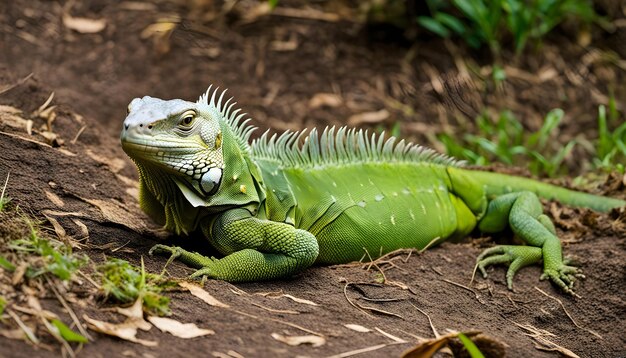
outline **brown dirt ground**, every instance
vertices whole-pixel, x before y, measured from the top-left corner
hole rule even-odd
[[[211,83],[227,88],[261,128],[284,129],[347,123],[389,129],[397,120],[404,136],[428,143],[434,134],[444,130],[462,132],[470,126],[461,114],[472,116],[484,107],[513,109],[528,128],[536,129],[547,110],[560,106],[568,113],[556,145],[581,136],[594,137],[596,105],[605,103],[611,90],[624,111],[626,88],[624,26],[611,33],[593,33],[593,49],[581,47],[557,32],[537,53],[507,66],[508,82],[503,88],[493,89],[484,79],[490,71],[488,56],[471,58],[462,47],[421,35],[415,45],[399,40],[401,32],[364,27],[353,20],[356,14],[343,2],[280,2],[285,7],[302,11],[254,16],[257,3],[242,0],[233,8],[210,1],[158,1],[153,3],[94,1],[59,2],[18,0],[0,3],[0,90],[0,103],[21,109],[25,118],[33,117],[33,136],[8,124],[5,112],[0,119],[0,179],[12,172],[7,194],[19,205],[40,218],[44,210],[80,212],[76,217],[57,217],[69,236],[80,237],[81,230],[72,219],[80,218],[90,232],[83,251],[98,263],[106,256],[121,257],[137,265],[143,255],[148,271],[160,272],[166,259],[147,256],[147,250],[163,236],[137,208],[136,173],[120,148],[117,137],[128,101],[137,96],[195,99]],[[393,285],[350,285],[345,292],[351,300],[402,316],[367,314],[351,306],[343,294],[346,283],[375,283],[379,272],[360,265],[310,268],[297,277],[282,281],[234,285],[251,295],[236,295],[228,283],[208,280],[204,289],[242,313],[209,306],[185,292],[171,293],[173,318],[215,330],[215,335],[186,341],[153,329],[138,336],[160,342],[155,349],[93,333],[96,339],[83,347],[79,356],[168,356],[224,354],[232,350],[244,356],[326,356],[394,341],[378,332],[358,333],[342,326],[351,323],[377,328],[408,341],[359,356],[397,356],[416,342],[415,336],[433,337],[428,320],[416,307],[428,314],[439,332],[478,330],[506,344],[508,356],[552,356],[556,354],[535,349],[536,342],[518,325],[530,325],[554,334],[548,339],[584,357],[614,357],[626,355],[626,321],[625,216],[622,211],[604,215],[545,204],[556,223],[567,253],[578,259],[588,278],[576,284],[580,299],[563,295],[547,282],[538,282],[539,267],[526,268],[517,275],[515,292],[505,289],[503,268],[492,269],[489,280],[479,279],[468,290],[469,282],[475,257],[492,239],[444,245],[408,259],[393,261],[398,266],[385,271],[387,280],[404,283],[409,290]],[[59,347],[45,349],[0,337],[0,357],[59,356]],[[92,296],[80,291],[69,294],[76,313],[111,321],[117,318]],[[325,336],[326,345],[292,347],[273,339],[270,334],[302,335],[308,333],[275,320],[293,323]],[[63,26],[63,13],[107,21],[104,30],[94,34],[81,34]],[[45,119],[31,115],[53,92],[56,117],[50,128],[63,142],[44,139]],[[165,40],[141,35],[149,25],[175,18],[178,24]],[[280,291],[319,303],[315,307],[253,294]],[[625,198],[624,178],[612,176],[600,190]],[[340,101],[316,107],[310,100],[320,93],[333,93]],[[45,308],[67,317],[53,296],[40,297]],[[382,110],[390,113],[371,123],[356,114]],[[172,276],[183,277],[192,270],[175,262],[168,270]],[[273,313],[254,304],[281,310],[296,310],[299,314]],[[567,164],[579,172],[583,170],[573,156]],[[536,287],[561,300],[563,305],[539,292]],[[371,303],[368,299],[398,299]],[[606,59],[611,50],[619,57]]]

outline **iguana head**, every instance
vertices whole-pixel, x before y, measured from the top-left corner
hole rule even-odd
[[[139,167],[150,168],[150,172],[161,172],[187,184],[204,197],[216,194],[221,182],[224,163],[222,148],[222,132],[219,121],[221,114],[216,108],[201,102],[191,102],[178,99],[166,100],[146,96],[133,99],[128,107],[128,114],[124,121],[121,136],[123,150],[136,162]]]

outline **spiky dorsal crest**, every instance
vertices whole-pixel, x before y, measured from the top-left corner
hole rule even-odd
[[[363,162],[426,162],[448,166],[462,166],[463,162],[437,152],[435,150],[402,140],[398,141],[395,137],[385,138],[384,133],[379,135],[366,131],[341,127],[335,132],[335,127],[326,127],[320,136],[315,128],[306,136],[306,130],[299,132],[286,131],[280,135],[275,134],[270,137],[268,130],[259,138],[252,141],[252,150],[255,157],[280,161],[285,166],[308,168],[330,164],[343,164]]]
[[[241,113],[241,108],[234,108],[236,104],[231,96],[225,103],[224,98],[227,89],[219,92],[219,86],[213,89],[213,85],[210,85],[206,92],[198,98],[197,104],[202,109],[210,112],[215,110],[220,115],[220,119],[229,125],[236,137],[239,145],[242,150],[249,152],[250,150],[249,140],[252,132],[258,128],[249,124],[252,118],[245,118],[248,113]]]

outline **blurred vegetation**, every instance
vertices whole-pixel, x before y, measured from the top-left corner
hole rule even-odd
[[[462,39],[466,44],[473,48],[478,48],[486,44],[495,56],[499,56],[501,48],[508,42],[512,40],[514,50],[517,55],[523,52],[529,42],[540,43],[543,37],[560,24],[568,20],[577,22],[580,28],[589,28],[591,24],[599,18],[593,8],[591,0],[443,0],[426,0],[430,12],[429,16],[418,16],[416,20],[421,26],[438,35],[445,38],[455,36]]]
[[[563,109],[554,109],[545,116],[542,127],[537,132],[528,132],[511,111],[503,111],[495,119],[485,113],[476,118],[478,133],[460,135],[447,133],[439,134],[438,139],[443,143],[447,154],[465,160],[474,165],[488,165],[494,162],[500,162],[511,165],[522,166],[526,165],[533,175],[554,177],[559,174],[567,174],[567,167],[562,165],[563,161],[572,151],[576,145],[583,145],[575,140],[570,141],[564,145],[548,145],[552,143],[557,143],[558,127],[564,115]],[[614,170],[624,174],[626,158],[626,123],[620,123],[620,114],[613,105],[609,111],[608,120],[605,107],[600,105],[598,119],[598,129],[599,137],[588,145],[586,149],[592,154],[591,164],[595,167],[609,171]]]

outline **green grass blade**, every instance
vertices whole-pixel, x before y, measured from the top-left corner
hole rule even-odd
[[[61,321],[57,319],[52,319],[51,322],[52,325],[57,328],[59,333],[64,340],[68,342],[87,343],[88,339],[80,334],[72,330],[66,325]]]
[[[469,354],[472,358],[485,358],[485,357],[472,340],[462,333],[458,333],[458,337],[461,341]]]
[[[15,270],[16,266],[6,259],[4,257],[0,256],[0,267],[10,272],[12,272]]]

